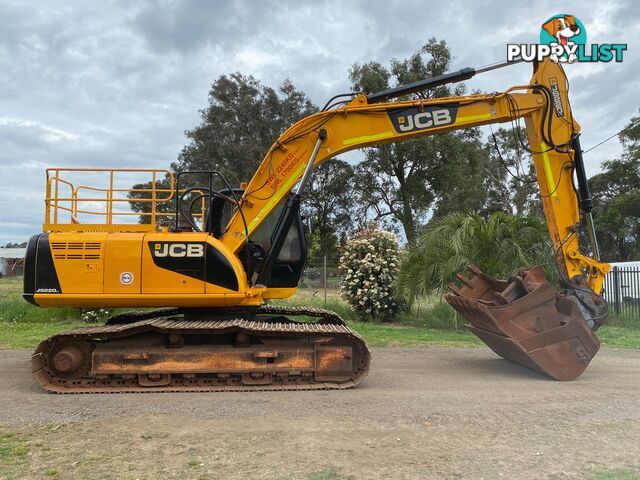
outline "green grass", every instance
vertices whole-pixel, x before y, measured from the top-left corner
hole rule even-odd
[[[359,333],[370,346],[379,347],[407,347],[430,346],[457,347],[476,347],[484,345],[479,339],[466,330],[455,330],[427,329],[418,327],[402,326],[396,326],[372,323],[360,323],[348,322],[350,327]]]
[[[41,341],[59,332],[81,326],[85,326],[88,324],[77,321],[75,322],[56,322],[47,323],[22,323],[0,322],[0,349],[35,348]]]
[[[0,473],[2,473],[2,466],[19,465],[26,461],[29,453],[29,443],[24,437],[13,432],[0,433]]]
[[[611,347],[629,348],[640,349],[640,329],[634,328],[621,327],[613,325],[606,325],[597,330],[596,334],[603,345]]]
[[[629,348],[633,348],[640,349],[640,315],[637,316],[627,312],[618,315],[611,313],[607,323],[597,331],[597,335],[601,341],[603,345],[612,347]]]
[[[309,474],[308,480],[346,480],[349,478],[339,475],[334,469],[329,469],[316,473]]]
[[[589,478],[592,480],[640,480],[640,474],[636,471],[625,469],[612,469],[593,473]]]
[[[8,294],[13,294],[21,292],[22,288],[22,280],[18,278],[9,278],[5,277],[0,279],[0,298]]]
[[[80,319],[81,310],[73,308],[38,308],[28,303],[19,296],[8,296],[5,298],[0,298],[0,323],[38,323],[61,322],[66,322]]]
[[[437,297],[422,299],[414,305],[410,311],[401,313],[393,324],[374,322],[357,322],[354,313],[345,302],[334,295],[328,298],[326,305],[323,298],[317,298],[302,291],[291,299],[274,303],[285,305],[302,305],[329,309],[337,313],[372,346],[419,347],[424,346],[463,347],[478,347],[484,345],[475,336],[465,330],[451,308]],[[39,308],[29,304],[21,298],[22,282],[14,279],[0,279],[0,348],[34,348],[41,341],[58,332],[87,324],[81,321],[82,310],[75,308]],[[640,319],[626,315],[611,318],[608,324],[598,330],[598,336],[604,345],[612,347],[631,348],[640,349]]]

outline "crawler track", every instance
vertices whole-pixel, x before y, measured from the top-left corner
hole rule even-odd
[[[115,317],[105,326],[79,328],[54,335],[40,344],[32,357],[33,376],[44,389],[56,393],[190,392],[223,391],[343,389],[357,386],[368,373],[370,358],[365,342],[334,313],[325,310],[293,307],[282,308],[266,306],[246,313],[246,318],[203,319],[204,311],[193,315],[174,309],[129,313]],[[308,323],[291,320],[289,316],[317,317],[318,323]]]

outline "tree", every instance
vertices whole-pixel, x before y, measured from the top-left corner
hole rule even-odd
[[[366,209],[376,219],[388,224],[400,223],[409,242],[415,240],[418,231],[433,205],[439,211],[475,209],[482,205],[485,192],[478,184],[482,175],[479,165],[482,147],[478,130],[451,133],[365,149],[366,161],[357,166],[356,173],[361,199]],[[353,90],[368,93],[389,88],[392,82],[397,85],[409,83],[442,74],[449,70],[452,57],[446,42],[432,38],[416,53],[406,60],[392,60],[390,69],[377,62],[372,62],[362,65],[354,64],[349,72]],[[446,85],[421,94],[421,98],[432,98],[463,94],[465,88],[461,83],[454,88]],[[458,181],[465,184],[458,189]],[[463,188],[470,188],[468,193]]]
[[[640,117],[633,117],[620,136],[623,147],[623,152],[620,158],[603,162],[603,172],[590,178],[589,183],[594,202],[594,221],[602,258],[608,261],[622,261],[637,260],[640,256]]]
[[[528,139],[523,128],[517,126],[517,130],[500,128],[489,137],[485,145],[487,161],[483,163],[482,168],[486,175],[488,191],[487,202],[485,208],[485,212],[502,211],[510,214],[523,215],[539,215],[542,219],[542,207],[539,196],[535,171],[531,155],[524,147],[528,148]]]
[[[549,275],[555,271],[553,265],[554,260],[546,226],[541,220],[535,217],[512,216],[502,212],[495,212],[485,219],[480,214],[457,213],[438,218],[429,224],[417,243],[410,247],[401,264],[398,280],[398,289],[404,298],[411,302],[418,296],[425,295],[435,291],[444,292],[448,283],[454,280],[455,274],[464,271],[469,264],[474,264],[488,274],[497,277],[508,277],[520,268],[539,265],[545,267],[545,272]]]
[[[485,209],[489,187],[489,179],[485,173],[486,165],[491,161],[482,145],[480,129],[475,128],[437,136],[429,139],[436,147],[436,154],[430,170],[429,185],[435,196],[435,201],[432,208],[434,218],[457,212],[479,212]]]
[[[207,107],[200,111],[202,123],[184,133],[190,141],[182,150],[176,162],[172,162],[171,169],[175,172],[190,170],[218,170],[233,187],[251,179],[269,148],[291,124],[317,110],[304,93],[296,89],[289,80],[285,80],[277,90],[264,86],[255,78],[237,73],[221,76],[211,85]],[[135,212],[150,213],[152,203],[135,200],[152,198],[148,192],[134,191],[129,193],[131,207]],[[206,176],[191,175],[181,178],[181,188],[198,185],[207,185]],[[157,203],[158,211],[173,212],[174,203]],[[132,186],[134,190],[151,189],[151,182]],[[158,188],[169,188],[168,178],[157,182]],[[148,223],[151,218],[147,215],[140,215],[140,223]],[[224,188],[223,184],[215,184],[213,188]]]
[[[336,257],[338,253],[338,238],[346,234],[354,223],[351,212],[354,200],[353,167],[346,162],[338,159],[329,159],[314,170],[311,182],[303,194],[302,214],[311,220],[311,240],[310,257],[321,256]]]
[[[0,248],[26,248],[27,246],[27,242],[19,243],[14,243],[10,242]]]
[[[230,75],[222,75],[214,82],[209,92],[209,105],[200,112],[202,121],[199,125],[184,133],[190,141],[183,149],[177,161],[171,165],[174,171],[193,170],[219,170],[233,187],[251,179],[269,148],[286,128],[301,118],[314,113],[317,109],[303,92],[297,90],[289,80],[285,80],[280,86],[277,93],[274,89],[263,85],[253,77],[235,73]]]
[[[140,213],[139,223],[143,224],[147,224],[151,222],[152,198],[152,181],[133,185],[127,195],[130,200],[129,203],[132,211]],[[164,178],[156,182],[156,189],[160,191],[156,193],[156,199],[166,199],[170,197],[169,191],[171,186],[169,178]],[[158,201],[156,204],[156,212],[162,214],[168,214],[174,212],[175,203],[172,201]],[[168,215],[163,215],[165,221],[159,223],[166,223],[171,221],[172,217]]]

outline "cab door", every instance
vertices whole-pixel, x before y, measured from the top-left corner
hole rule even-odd
[[[298,283],[303,271],[306,258],[306,244],[303,224],[299,215],[292,225],[286,238],[285,242],[274,266],[270,280],[266,286],[274,288],[297,287]]]
[[[273,268],[270,280],[266,286],[272,288],[279,288],[296,287],[303,272],[307,250],[302,220],[299,213],[292,224],[281,251]],[[251,241],[260,244],[266,256],[270,251],[277,223],[283,208],[283,199],[267,216],[251,235]]]

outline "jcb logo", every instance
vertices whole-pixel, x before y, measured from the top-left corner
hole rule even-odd
[[[426,107],[421,110],[417,108],[409,108],[393,111],[389,113],[390,118],[396,130],[400,133],[404,133],[442,126],[449,125],[455,122],[457,111],[457,106],[445,107]]]
[[[154,243],[152,250],[153,256],[157,258],[162,258],[166,257],[179,258],[188,257],[195,258],[204,256],[204,244],[200,243],[183,243],[163,242]]]

